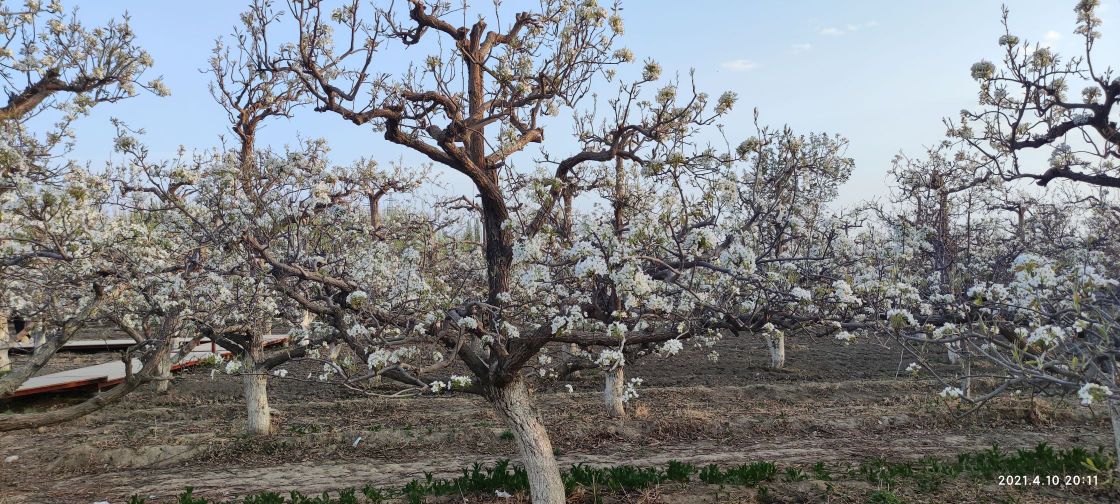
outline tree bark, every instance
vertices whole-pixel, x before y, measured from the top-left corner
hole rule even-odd
[[[947,350],[947,354],[948,360],[950,364],[957,364],[960,359],[960,355],[953,343],[946,343]]]
[[[562,199],[563,203],[560,235],[566,241],[570,241],[572,236],[573,214],[573,199],[572,190],[565,188],[562,193]],[[621,209],[616,207],[615,213],[616,215],[616,226],[620,226],[621,218]]]
[[[368,195],[369,206],[370,222],[372,230],[375,232],[381,228],[381,223],[380,200],[383,194],[384,193],[372,193]]]
[[[157,394],[165,394],[168,392],[172,374],[171,371],[172,365],[170,351],[169,353],[158,360],[156,371],[157,380],[155,389]]]
[[[263,338],[259,335],[254,335],[250,343],[250,348],[246,355],[246,361],[244,367],[247,371],[242,375],[243,383],[243,395],[246,402],[247,420],[247,435],[269,435],[271,431],[271,415],[267,392],[268,377],[267,370],[258,368],[258,363],[263,361]]]
[[[764,337],[770,356],[770,367],[774,369],[779,369],[783,367],[785,362],[785,355],[784,334],[780,333],[778,334],[765,334]]]
[[[254,372],[243,374],[243,392],[246,400],[247,416],[247,435],[268,435],[271,431],[271,421],[267,393],[267,375]]]
[[[969,354],[961,355],[962,363],[962,372],[961,387],[963,396],[967,399],[972,399],[971,361],[971,357]]]
[[[8,314],[6,310],[0,310],[0,373],[6,372],[11,370],[11,364],[9,356],[9,349],[11,345],[10,335],[8,327]]]
[[[1117,401],[1109,399],[1108,401],[1110,417],[1114,441],[1114,456],[1116,460],[1120,460],[1120,401]],[[1114,468],[1114,472],[1120,475],[1120,462]]]
[[[495,386],[490,389],[488,396],[497,413],[505,421],[515,437],[530,484],[531,501],[535,504],[562,504],[566,501],[564,485],[548,434],[537,413],[532,406],[525,384],[520,377],[515,377],[511,382],[499,387]]]
[[[50,69],[39,81],[31,85],[20,93],[11,95],[7,104],[0,108],[0,120],[18,120],[29,114],[41,103],[53,94],[66,88],[66,84],[61,80],[57,69]]]
[[[606,371],[605,385],[604,390],[604,398],[608,414],[611,418],[626,419],[625,405],[623,399],[625,388],[625,374],[623,366],[619,366],[615,369]]]
[[[483,227],[489,291],[488,303],[496,305],[502,305],[498,295],[509,291],[510,281],[510,271],[512,264],[512,248],[508,243],[508,232],[503,229],[503,225],[508,218],[508,212],[502,201],[492,201],[488,199],[483,199]]]

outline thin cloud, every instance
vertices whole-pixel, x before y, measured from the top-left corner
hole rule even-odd
[[[758,63],[745,59],[735,59],[737,60],[726,61],[721,64],[722,68],[734,71],[748,71],[758,68]]]
[[[1061,33],[1053,30],[1045,32],[1044,38],[1044,42],[1041,44],[1046,47],[1051,47],[1061,39],[1062,37]]]
[[[808,51],[812,49],[812,44],[808,43],[798,43],[791,46],[794,54],[802,53]]]
[[[872,20],[859,24],[847,24],[842,27],[828,27],[821,29],[818,33],[823,36],[838,37],[843,36],[847,34],[856,32],[862,29],[869,29],[877,26],[879,22]]]

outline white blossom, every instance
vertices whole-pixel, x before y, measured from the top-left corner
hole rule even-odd
[[[954,387],[945,387],[939,394],[942,398],[951,399],[958,399],[963,396],[963,392],[960,388]]]
[[[363,291],[359,290],[351,293],[347,295],[346,300],[347,304],[353,307],[361,307],[369,297],[367,293]]]
[[[677,354],[682,350],[684,346],[681,340],[676,338],[665,341],[661,344],[657,352],[663,356],[672,356]]]
[[[451,375],[449,380],[449,384],[451,388],[457,388],[461,389],[469,387],[473,383],[472,378],[468,376],[458,375]]]
[[[1094,383],[1085,383],[1078,391],[1078,396],[1083,405],[1089,405],[1106,398],[1110,397],[1112,394],[1111,390],[1107,387]]]

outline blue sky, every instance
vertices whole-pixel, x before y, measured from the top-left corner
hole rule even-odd
[[[725,122],[729,138],[736,143],[753,133],[751,108],[759,108],[763,124],[790,124],[796,131],[840,133],[850,140],[849,154],[857,161],[851,182],[841,191],[840,203],[849,204],[886,194],[886,174],[893,156],[900,151],[916,155],[943,137],[942,118],[974,105],[977,87],[969,76],[969,65],[982,58],[999,59],[1000,2],[987,0],[941,0],[934,2],[869,1],[700,1],[630,0],[623,3],[626,30],[620,44],[630,48],[639,60],[655,58],[667,74],[695,72],[698,88],[715,96],[728,89],[739,93],[739,105]],[[167,98],[145,96],[99,109],[78,124],[79,143],[73,157],[98,163],[111,158],[111,116],[147,131],[146,140],[157,154],[171,156],[179,146],[198,147],[216,146],[219,135],[228,132],[224,114],[208,94],[208,76],[201,73],[216,37],[231,30],[246,2],[235,0],[156,1],[152,0],[75,1],[88,24],[129,12],[138,38],[156,60],[152,75],[162,74],[173,94]],[[415,159],[367,129],[357,128],[334,117],[305,110],[288,123],[271,123],[263,134],[263,142],[278,146],[294,141],[299,136],[328,138],[338,162],[367,156],[384,162]],[[1073,55],[1079,48],[1074,32],[1073,1],[1032,0],[1010,2],[1012,31],[1023,38],[1048,43],[1062,55]],[[1105,24],[1097,61],[1106,64],[1116,60],[1120,25],[1116,0],[1105,0],[1099,13]],[[513,10],[535,4],[521,0],[505,0],[504,9]],[[398,58],[424,55],[395,52]]]

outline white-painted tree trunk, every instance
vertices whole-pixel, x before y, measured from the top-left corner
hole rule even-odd
[[[168,351],[157,363],[155,389],[157,394],[165,394],[169,391],[169,387],[172,375],[171,370],[171,355],[172,351]]]
[[[345,344],[343,343],[332,343],[328,345],[328,351],[329,359],[333,362],[337,361]]]
[[[306,333],[308,333],[310,329],[312,323],[315,318],[315,314],[308,310],[303,310],[301,323],[300,324],[302,330]]]
[[[9,349],[11,345],[10,336],[8,326],[8,314],[6,310],[0,310],[0,372],[6,372],[11,370],[11,364],[9,354]]]
[[[265,370],[257,370],[257,363],[263,356],[263,338],[254,338],[244,366],[245,372],[242,377],[243,381],[243,394],[246,402],[247,420],[247,435],[267,435],[271,433],[271,413],[269,405],[267,392],[268,376]]]
[[[623,399],[625,388],[625,374],[623,366],[619,366],[612,370],[607,370],[605,373],[604,399],[609,417],[622,419],[626,418],[625,405]]]
[[[957,364],[960,359],[960,355],[956,343],[946,343],[948,360],[950,364]]]
[[[47,327],[44,320],[39,320],[32,328],[30,332],[30,340],[33,346],[37,347],[46,343],[47,334],[46,333]],[[27,323],[31,323],[29,320]]]
[[[532,504],[563,504],[566,500],[564,487],[560,472],[548,434],[531,402],[525,385],[520,377],[501,388],[494,387],[489,394],[492,405],[513,433],[517,442],[522,461],[528,475]]]
[[[255,373],[245,373],[243,377],[243,392],[245,397],[247,410],[247,434],[252,435],[268,435],[271,431],[271,419],[267,393],[267,375]]]
[[[962,363],[961,365],[963,373],[962,374],[961,387],[963,396],[967,399],[972,399],[971,361],[971,355],[961,355],[960,358]]]
[[[764,334],[764,338],[770,355],[770,368],[777,369],[784,367],[785,359],[784,333],[770,334]]]

